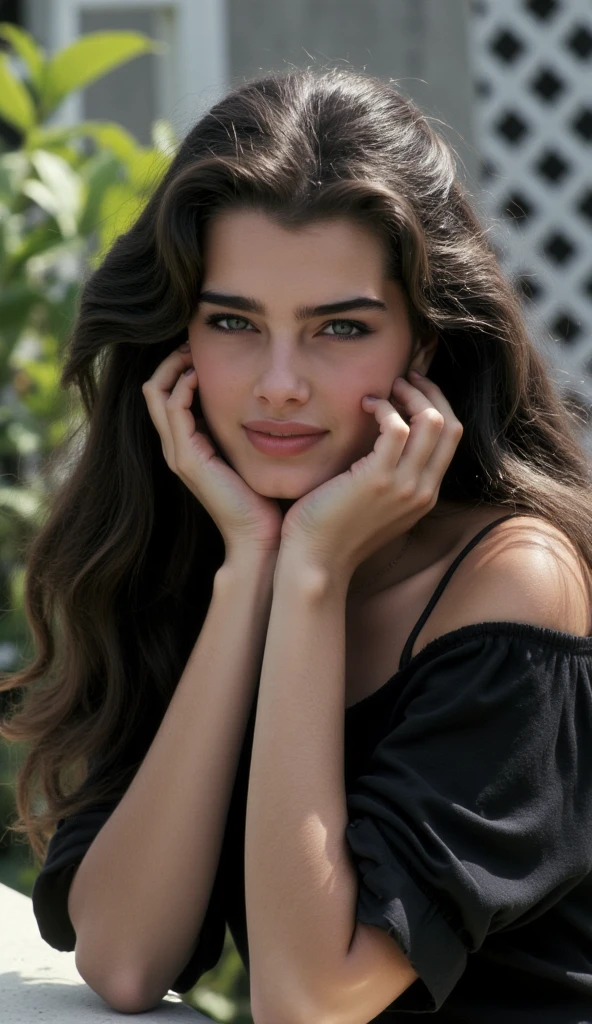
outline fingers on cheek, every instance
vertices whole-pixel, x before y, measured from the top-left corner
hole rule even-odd
[[[409,418],[407,409],[404,404],[393,397],[391,397],[391,403],[399,415],[407,422]]]

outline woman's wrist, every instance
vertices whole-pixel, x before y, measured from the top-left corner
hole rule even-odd
[[[270,584],[272,583],[278,556],[278,550],[271,551],[249,548],[245,547],[226,552],[225,560],[216,574],[216,579],[235,581],[262,577],[269,579]]]

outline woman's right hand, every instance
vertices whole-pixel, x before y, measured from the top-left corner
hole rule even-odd
[[[161,438],[163,453],[169,468],[179,477],[212,517],[224,539],[227,557],[246,549],[250,552],[270,553],[279,551],[283,516],[277,502],[256,493],[219,455],[207,430],[205,418],[195,420],[191,408],[198,382],[189,347],[185,345],[171,353],[161,362],[149,380],[141,386],[150,416]],[[194,372],[187,375],[188,368]]]

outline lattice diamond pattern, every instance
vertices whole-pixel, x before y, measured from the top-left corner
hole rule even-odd
[[[592,0],[472,0],[469,48],[475,86],[475,137],[482,159],[480,204],[484,214],[495,221],[491,237],[504,269],[522,297],[533,339],[550,361],[557,381],[570,403],[583,410],[592,425],[592,87]],[[592,457],[592,429],[587,429],[583,439]]]

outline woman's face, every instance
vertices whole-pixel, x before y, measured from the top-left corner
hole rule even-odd
[[[282,228],[261,211],[234,210],[222,213],[209,223],[205,240],[205,267],[200,301],[189,325],[189,338],[203,416],[222,455],[251,488],[263,496],[279,499],[284,510],[295,500],[343,471],[372,450],[379,431],[375,417],[362,409],[361,399],[368,394],[389,398],[394,379],[414,365],[425,373],[435,345],[419,349],[411,363],[412,337],[401,285],[386,278],[384,246],[371,232],[346,219],[327,220],[296,229]],[[242,425],[253,420],[295,421],[327,431],[315,445],[298,454],[267,454],[255,448]],[[348,310],[315,312],[315,307],[332,305],[356,300]],[[362,300],[372,300],[376,308],[364,308]]]

